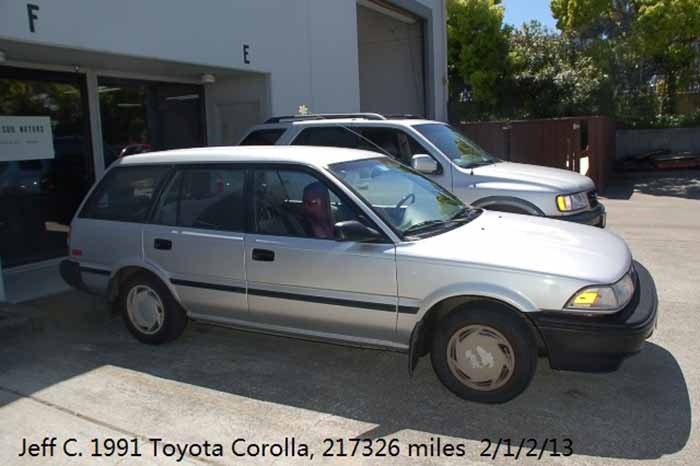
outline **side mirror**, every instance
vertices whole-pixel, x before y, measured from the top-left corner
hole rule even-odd
[[[419,172],[426,174],[435,174],[438,170],[438,165],[436,161],[430,156],[426,154],[417,154],[412,156],[411,164],[413,169]]]
[[[382,235],[374,229],[369,227],[358,221],[354,220],[344,221],[334,224],[336,240],[342,241],[365,242],[381,239]]]

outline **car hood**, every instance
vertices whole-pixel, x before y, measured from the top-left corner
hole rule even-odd
[[[595,188],[593,181],[588,177],[572,171],[562,169],[510,162],[502,162],[480,167],[474,167],[474,173],[476,175],[530,184],[537,185],[545,189],[549,189],[558,193],[571,193],[590,190]],[[467,173],[471,173],[471,169],[459,169]]]
[[[484,211],[477,218],[463,226],[444,233],[416,241],[399,250],[403,257],[412,257],[421,260],[478,265],[579,279],[592,284],[606,284],[616,282],[628,271],[632,260],[630,252],[625,242],[618,236],[606,230],[576,223],[531,216],[488,211]]]

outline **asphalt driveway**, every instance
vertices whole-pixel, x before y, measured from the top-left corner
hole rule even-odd
[[[405,355],[314,343],[191,324],[182,339],[165,346],[151,347],[137,343],[127,332],[119,319],[110,316],[103,301],[77,293],[67,293],[31,303],[23,309],[41,315],[42,330],[0,342],[0,465],[25,464],[325,464],[331,462],[351,464],[625,464],[641,460],[655,460],[668,464],[699,464],[700,432],[692,413],[698,411],[700,388],[699,288],[700,266],[700,171],[686,172],[637,176],[615,185],[604,200],[609,212],[608,228],[626,239],[636,259],[644,264],[656,279],[661,304],[659,327],[641,354],[630,359],[614,374],[583,374],[551,371],[542,358],[534,382],[524,394],[505,405],[489,406],[460,401],[441,386],[425,357],[412,378],[407,375]],[[323,451],[340,452],[336,438],[398,439],[399,457],[323,457]],[[498,457],[497,461],[479,455],[488,446],[482,439],[492,440],[509,439],[516,445],[526,438],[545,446],[542,457]],[[287,437],[288,452],[300,453],[299,443],[307,444],[314,460],[298,456],[234,456],[231,441],[240,438],[238,452],[252,444],[283,443]],[[116,452],[108,439],[137,439],[141,456],[88,456],[95,451],[95,438],[100,453]],[[162,445],[187,444],[222,443],[225,455],[204,457],[190,448],[184,456]],[[433,446],[433,456],[408,457],[410,443]],[[444,444],[463,445],[464,457],[447,456]],[[49,456],[52,437],[67,450],[83,456],[68,457],[57,449]],[[24,441],[37,444],[38,456],[21,455]],[[574,455],[553,456],[569,438]]]

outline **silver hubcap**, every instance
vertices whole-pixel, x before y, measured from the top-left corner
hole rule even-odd
[[[494,328],[482,325],[469,325],[455,332],[450,339],[447,346],[447,359],[449,368],[453,375],[462,383],[470,388],[481,391],[491,391],[502,387],[511,377],[515,368],[514,353],[512,347],[506,338]]]
[[[128,316],[131,322],[140,332],[150,335],[157,333],[162,327],[164,319],[164,307],[158,294],[152,289],[145,285],[137,285],[130,290],[127,296],[126,303]]]

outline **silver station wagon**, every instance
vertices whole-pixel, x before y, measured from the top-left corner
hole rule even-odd
[[[143,343],[160,344],[177,338],[191,320],[274,334],[406,352],[411,374],[420,356],[430,354],[434,370],[447,388],[464,399],[493,403],[508,401],[526,389],[534,374],[539,354],[546,354],[554,369],[605,371],[615,370],[626,356],[638,352],[656,325],[657,297],[654,282],[645,268],[633,260],[625,242],[606,230],[580,224],[468,207],[434,181],[387,157],[371,152],[330,147],[249,147],[188,149],[136,155],[118,160],[89,193],[72,222],[69,241],[70,257],[60,264],[64,280],[80,290],[107,295],[121,312],[128,330]]]

